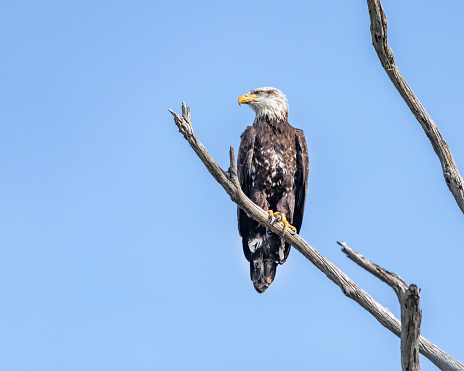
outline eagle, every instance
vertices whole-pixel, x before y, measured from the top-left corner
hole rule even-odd
[[[279,220],[284,223],[283,235],[288,230],[299,233],[302,223],[305,204],[309,168],[308,151],[304,132],[291,126],[288,122],[288,102],[285,95],[278,88],[264,87],[252,90],[238,99],[238,104],[248,104],[256,114],[252,127],[248,126],[241,136],[237,167],[239,183],[244,193],[256,204],[269,213],[272,221]],[[244,254],[250,265],[250,274],[254,287],[258,293],[263,293],[273,282],[278,264],[283,264],[287,259],[291,246],[278,235],[271,232],[248,216],[238,207],[238,227],[242,242]]]

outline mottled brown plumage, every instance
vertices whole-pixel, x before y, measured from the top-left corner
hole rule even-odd
[[[247,127],[242,135],[238,158],[238,175],[241,187],[244,192],[252,201],[265,210],[271,210],[281,212],[299,233],[302,223],[307,187],[307,182],[309,167],[307,146],[303,131],[292,127],[287,121],[288,113],[288,105],[285,97],[282,92],[274,88],[261,88],[253,90],[249,93],[239,98],[239,103],[247,103],[256,111],[256,117],[252,126]],[[238,217],[239,231],[242,238],[244,254],[250,263],[250,275],[256,290],[260,293],[264,292],[272,282],[275,276],[277,264],[283,264],[287,258],[291,247],[278,235],[271,233],[266,233],[266,229],[258,223],[247,216],[242,210],[238,209]]]

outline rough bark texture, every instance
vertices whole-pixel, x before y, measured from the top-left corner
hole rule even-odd
[[[434,122],[413,92],[405,80],[395,62],[393,53],[387,41],[387,19],[380,0],[367,0],[371,24],[370,28],[372,36],[372,43],[383,67],[392,82],[414,115],[421,125],[441,163],[443,173],[446,183],[462,212],[464,213],[464,182],[457,168],[450,150],[448,146]]]
[[[268,230],[281,235],[284,227],[283,223],[279,222],[272,224],[268,213],[256,205],[242,192],[238,182],[235,158],[232,146],[230,150],[230,166],[227,172],[221,169],[194,134],[191,123],[190,108],[182,103],[182,116],[170,110],[180,131],[212,175],[223,187],[233,201],[252,218],[265,226]],[[366,292],[358,286],[344,273],[298,235],[287,234],[283,238],[309,260],[333,282],[338,285],[344,294],[356,302],[375,317],[382,325],[399,337],[401,336],[401,323],[389,310],[378,303]],[[444,370],[464,370],[464,365],[424,338],[420,336],[420,352],[438,367]]]
[[[420,298],[420,291],[416,285],[411,284],[403,296],[400,300],[401,308],[401,321],[402,325],[401,340],[401,348],[402,370],[405,371],[420,371],[419,352],[419,340],[422,315],[419,304]]]

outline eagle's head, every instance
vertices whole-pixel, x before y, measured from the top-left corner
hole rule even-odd
[[[256,112],[256,118],[267,116],[270,119],[282,121],[287,120],[288,116],[288,102],[285,95],[278,89],[271,87],[263,87],[252,90],[248,93],[239,97],[238,102],[240,104],[247,104]]]

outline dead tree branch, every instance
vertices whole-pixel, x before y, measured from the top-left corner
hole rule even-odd
[[[402,367],[403,371],[420,371],[419,351],[420,345],[419,340],[422,315],[419,304],[420,298],[420,291],[416,285],[411,284],[406,291],[406,294],[401,302],[401,321],[402,325],[401,342],[401,351]]]
[[[449,189],[461,210],[464,214],[464,182],[457,168],[450,150],[448,146],[434,122],[413,92],[405,80],[395,62],[393,53],[387,41],[387,19],[382,5],[380,0],[367,0],[371,24],[370,28],[372,36],[372,43],[383,67],[392,82],[414,115],[421,125],[441,163],[444,177]]]
[[[419,342],[421,320],[422,316],[419,304],[420,298],[420,291],[416,285],[412,284],[408,286],[404,280],[399,276],[384,269],[350,248],[343,242],[337,242],[342,248],[342,250],[351,260],[390,286],[396,292],[401,308],[401,349],[402,371],[420,371],[419,350],[421,346],[425,347],[428,344]]]
[[[268,214],[254,203],[244,194],[239,185],[236,174],[236,164],[232,146],[230,153],[230,166],[228,171],[222,170],[195,135],[191,123],[190,108],[182,102],[182,116],[170,110],[180,131],[214,178],[220,183],[233,201],[252,218],[260,223],[269,230],[281,236],[284,225],[280,222],[272,224]],[[345,295],[356,302],[375,317],[382,325],[399,337],[401,336],[401,323],[389,310],[377,302],[366,292],[358,286],[344,273],[298,235],[287,234],[283,238],[309,260],[333,282],[338,285]],[[438,367],[444,370],[464,370],[464,365],[424,338],[420,336],[420,352]]]

